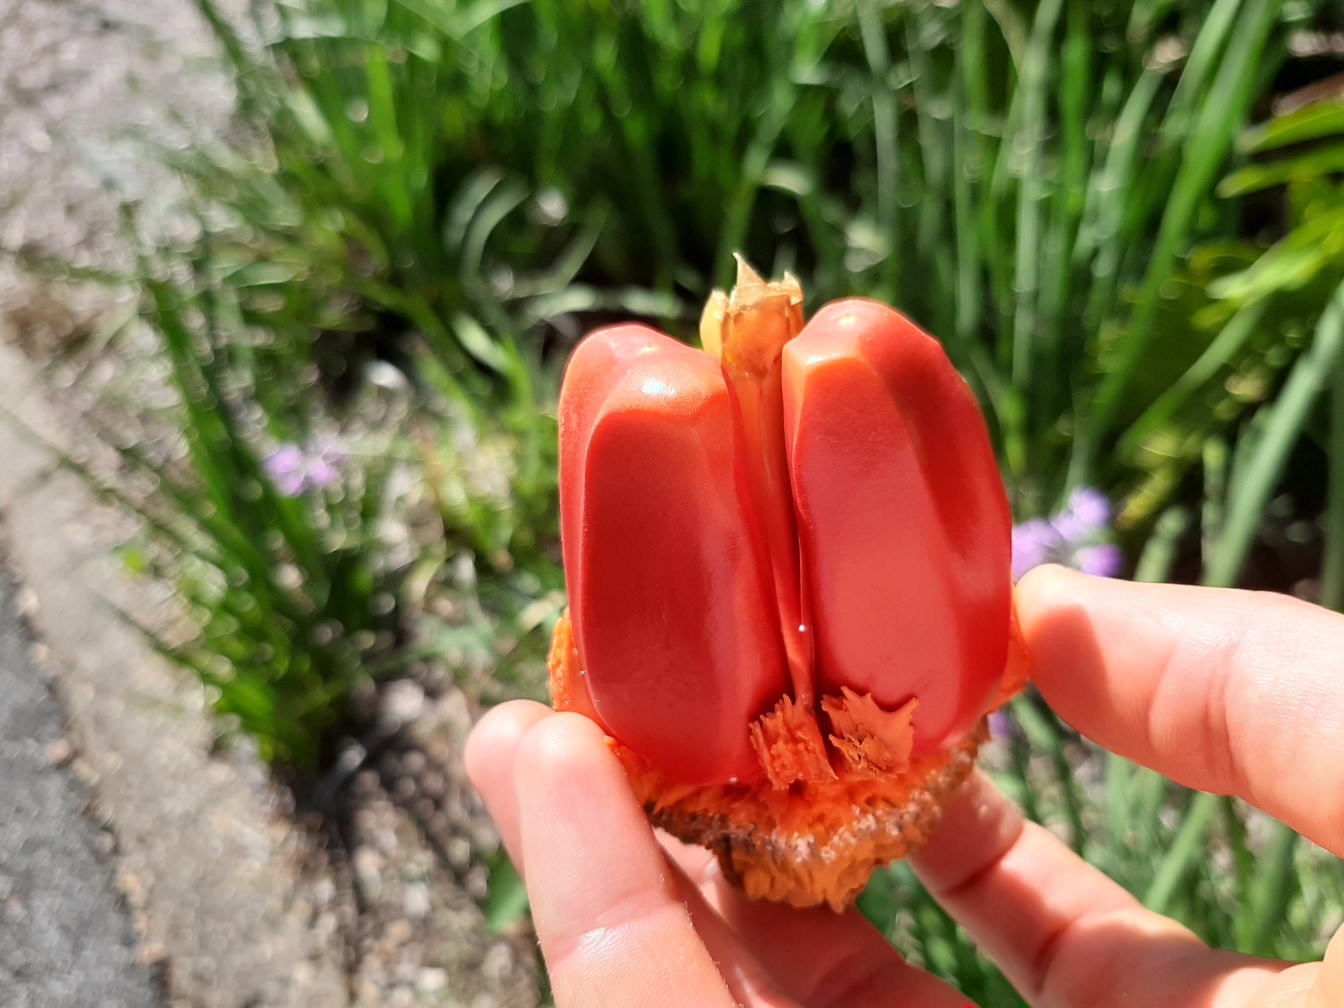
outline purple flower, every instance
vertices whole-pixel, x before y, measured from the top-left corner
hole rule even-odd
[[[1014,527],[1012,542],[1012,573],[1015,580],[1020,579],[1028,570],[1045,563],[1059,563],[1093,575],[1111,577],[1118,575],[1124,564],[1123,554],[1117,546],[1104,540],[1111,516],[1111,502],[1097,489],[1084,487],[1073,490],[1065,508],[1049,519],[1032,519]]]
[[[1074,567],[1085,573],[1102,577],[1116,577],[1123,567],[1124,559],[1121,550],[1115,544],[1103,543],[1095,545],[1083,547],[1074,552]]]
[[[311,442],[304,446],[286,442],[281,444],[263,460],[263,469],[281,495],[288,497],[298,496],[308,489],[328,486],[338,478],[340,470],[348,459],[348,453],[333,439],[328,438],[318,442]]]
[[[1004,740],[1010,739],[1016,734],[1016,725],[1012,718],[1005,709],[999,708],[988,715],[989,726],[992,738]]]
[[[1044,519],[1033,519],[1014,527],[1012,534],[1012,571],[1014,580],[1020,579],[1031,568],[1053,561],[1063,543],[1063,538],[1055,525]]]
[[[328,437],[321,440],[310,448],[307,472],[308,480],[311,485],[324,487],[333,483],[348,460],[348,452],[333,438]]]
[[[1111,506],[1104,494],[1094,488],[1080,487],[1071,492],[1067,507],[1054,518],[1054,524],[1066,539],[1074,541],[1094,535],[1107,527],[1111,519]]]
[[[283,443],[263,461],[263,469],[281,495],[289,497],[298,496],[304,490],[305,476],[303,455],[299,446],[291,443]]]

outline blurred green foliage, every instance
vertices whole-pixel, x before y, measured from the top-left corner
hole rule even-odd
[[[1118,522],[1142,580],[1164,580],[1198,529],[1198,567],[1209,584],[1235,584],[1272,496],[1304,435],[1331,459],[1322,602],[1344,602],[1344,125],[1339,95],[1285,96],[1325,71],[1289,53],[1293,36],[1344,28],[1338,8],[1295,0],[968,0],[953,2],[662,0],[262,0],[241,24],[199,0],[233,65],[239,124],[231,140],[164,155],[186,178],[201,232],[188,250],[162,249],[144,262],[145,315],[171,363],[186,454],[173,465],[142,459],[162,481],[152,504],[138,503],[162,544],[156,564],[199,615],[200,635],[167,651],[200,673],[270,755],[312,766],[347,718],[341,699],[357,680],[425,651],[510,691],[535,691],[547,633],[564,602],[556,548],[554,398],[567,349],[579,333],[610,318],[640,316],[688,338],[707,291],[730,280],[734,250],[773,273],[798,273],[812,307],[841,294],[868,294],[897,305],[938,335],[983,402],[1018,518],[1048,514],[1082,483],[1125,502]],[[1291,957],[1312,956],[1344,902],[1340,864],[1226,800],[1197,795],[1088,747],[1031,698],[1017,701],[1000,784],[1125,886],[1219,945]],[[989,1007],[1021,1001],[902,865],[879,874],[860,905],[907,952]],[[352,451],[347,486],[285,498],[267,481],[263,446],[302,440],[323,424],[376,447]],[[491,921],[520,911],[517,883],[501,865]],[[388,521],[411,528],[408,547],[390,551],[378,532]],[[399,472],[419,493],[408,511],[389,490]],[[368,424],[369,397],[402,405]]]
[[[1239,199],[1276,178],[1220,180],[1231,160],[1261,153],[1271,141],[1234,142],[1286,56],[1286,36],[1326,19],[1325,6],[1283,2],[982,4],[640,3],[615,6],[425,0],[292,0],[266,7],[241,34],[201,0],[235,64],[242,116],[263,138],[264,163],[227,148],[177,159],[234,218],[222,240],[255,289],[248,320],[273,326],[281,315],[306,319],[338,354],[396,354],[389,343],[409,329],[428,342],[473,403],[526,399],[524,372],[545,356],[544,320],[605,312],[653,316],[684,336],[710,286],[729,282],[732,252],[801,276],[812,303],[857,292],[895,303],[938,334],[985,401],[1020,514],[1046,513],[1081,481],[1141,493],[1124,524],[1147,524],[1197,461],[1199,437],[1229,428],[1271,393],[1328,295],[1333,270],[1296,262],[1318,282],[1283,281],[1291,246],[1237,284],[1230,282],[1262,251],[1247,239]],[[1203,355],[1239,306],[1266,315],[1216,366]],[[1313,219],[1297,244],[1330,234],[1335,220],[1293,183],[1295,213]],[[1336,153],[1325,149],[1291,171],[1327,173]],[[1221,396],[1230,369],[1247,373]]]

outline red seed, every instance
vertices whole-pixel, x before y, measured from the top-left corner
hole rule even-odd
[[[819,693],[835,695],[846,686],[892,712],[915,697],[915,756],[950,746],[967,734],[987,709],[1005,666],[1011,601],[1010,556],[1011,521],[989,438],[972,392],[947,359],[939,344],[898,312],[873,301],[847,300],[826,305],[784,349],[785,426],[802,555],[804,587],[814,620]]]
[[[594,706],[608,731],[675,781],[693,785],[757,779],[763,773],[750,742],[749,725],[789,688],[764,547],[748,516],[745,479],[733,441],[730,396],[717,360],[644,327],[626,326],[592,334],[576,349],[566,375],[560,408],[562,534],[579,655]]]

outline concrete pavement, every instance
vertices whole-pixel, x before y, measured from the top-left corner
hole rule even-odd
[[[86,816],[87,794],[68,768],[69,744],[64,738],[61,711],[32,655],[32,643],[17,610],[16,589],[7,572],[0,572],[0,1004],[12,1008],[156,1008],[164,999],[149,969],[135,961],[135,938],[124,905],[114,891],[113,869],[98,827]]]

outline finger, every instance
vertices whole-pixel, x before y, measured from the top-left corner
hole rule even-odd
[[[1033,1005],[1066,1008],[1101,1008],[1142,1005],[1146,1008],[1247,1008],[1249,997],[1287,967],[1283,964],[1211,949],[1178,923],[1144,909],[1134,897],[1079,858],[1048,831],[1025,820],[982,774],[977,773],[947,804],[942,825],[911,861],[921,880]]]
[[[550,708],[532,701],[518,700],[498,705],[486,713],[472,730],[465,747],[464,761],[468,776],[484,800],[509,855],[520,876],[524,873],[518,826],[518,813],[514,782],[515,755],[520,742],[534,724],[553,713]]]
[[[518,745],[514,769],[519,832],[533,917],[559,1006],[588,1008],[697,1005],[728,1006],[734,1002],[678,895],[674,877],[618,763],[595,724],[578,714],[558,713],[537,721]]]
[[[1344,928],[1340,928],[1328,948],[1323,961],[1293,965],[1281,964],[1284,968],[1261,983],[1244,1002],[1237,1001],[1234,1008],[1336,1008],[1344,1004]]]
[[[552,709],[527,701],[516,701],[494,708],[480,720],[468,741],[465,759],[470,778],[483,796],[516,866],[524,873],[513,775],[517,745],[534,724],[553,713]],[[695,927],[736,1001],[758,1008],[793,1005],[763,967],[742,946],[738,938],[704,901],[703,897],[682,871],[677,873],[678,894],[687,905]]]
[[[1308,1008],[1329,1008],[1333,1006],[1344,1005],[1344,926],[1341,926],[1330,943],[1323,961],[1320,973],[1313,987],[1312,998],[1308,1000]]]
[[[736,1003],[759,1008],[799,1008],[797,1000],[789,996],[756,956],[747,950],[739,937],[706,899],[703,893],[675,859],[667,857],[680,896],[691,915],[693,925],[726,983]]]
[[[852,907],[839,915],[825,908],[803,909],[749,898],[723,876],[716,858],[704,848],[684,844],[667,834],[660,835],[663,846],[742,942],[778,982],[782,991],[811,1008],[865,1008],[869,1006],[901,1005],[910,1008],[975,1008],[963,995],[930,974],[906,963],[879,931]]]
[[[1170,585],[1145,585],[1085,576],[1053,566],[1032,572],[1016,588],[1017,615],[1033,659],[1033,680],[1052,707],[1075,728],[1103,746],[1194,789],[1241,796],[1339,856],[1344,856],[1344,682],[1338,668],[1344,649],[1344,616],[1281,595]]]

